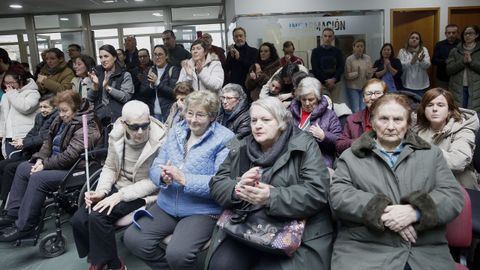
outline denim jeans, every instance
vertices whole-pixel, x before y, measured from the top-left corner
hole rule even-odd
[[[363,90],[361,89],[357,89],[347,88],[347,95],[350,109],[351,109],[353,113],[363,110],[365,108],[365,104],[363,102]]]

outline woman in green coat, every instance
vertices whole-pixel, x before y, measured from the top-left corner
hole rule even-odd
[[[447,60],[447,64],[446,69],[447,73],[450,77],[448,90],[453,94],[460,107],[474,110],[478,112],[480,108],[480,29],[478,25],[466,26],[461,35],[461,41],[456,48],[452,49]]]
[[[223,209],[233,209],[241,207],[245,202],[265,207],[267,216],[306,220],[301,246],[291,257],[269,254],[246,245],[234,239],[217,227],[213,236],[206,263],[208,269],[236,269],[330,269],[330,262],[333,236],[332,224],[328,202],[329,175],[318,146],[313,137],[290,124],[290,114],[276,97],[267,97],[253,102],[250,110],[252,134],[233,146],[229,155],[210,182],[210,194]],[[241,173],[241,161],[247,161],[251,164],[245,173]]]
[[[332,208],[340,221],[340,225],[334,246],[332,258],[332,269],[361,270],[365,269],[400,270],[412,270],[425,269],[448,270],[455,269],[455,264],[450,254],[445,235],[445,225],[459,214],[463,206],[463,196],[459,185],[447,164],[440,149],[427,143],[408,129],[411,121],[408,97],[396,94],[386,94],[377,100],[371,107],[371,120],[373,131],[364,134],[352,144],[352,148],[345,150],[338,160],[330,190],[330,200]]]

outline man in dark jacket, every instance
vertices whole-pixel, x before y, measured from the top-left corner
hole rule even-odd
[[[125,64],[127,68],[128,72],[129,71],[135,67],[138,66],[139,62],[138,52],[139,52],[137,48],[137,42],[135,37],[133,36],[128,36],[124,39],[125,55]]]
[[[325,88],[323,89],[328,96],[336,103],[341,103],[336,98],[341,96],[339,92],[338,82],[340,81],[344,71],[344,66],[345,64],[342,52],[333,44],[335,37],[333,29],[329,28],[324,28],[322,34],[323,44],[312,50],[311,61],[313,75],[322,83]]]
[[[173,31],[171,30],[165,30],[162,34],[162,38],[164,45],[168,50],[169,58],[169,63],[174,66],[181,67],[181,62],[184,60],[189,59],[192,57],[191,53],[187,51],[184,47],[176,43],[176,37]]]
[[[448,24],[445,28],[445,35],[446,39],[438,42],[435,44],[432,60],[432,64],[436,66],[436,83],[437,87],[441,87],[445,89],[448,89],[449,77],[446,71],[446,62],[448,57],[451,50],[457,46],[459,42],[458,34],[458,26],[454,24]]]
[[[237,84],[230,83],[225,85],[220,92],[220,97],[222,106],[219,114],[217,117],[217,121],[224,126],[231,130],[239,140],[251,133],[250,119],[249,110],[249,104],[246,99],[246,95],[241,86]]]
[[[32,154],[39,150],[44,140],[48,138],[49,128],[53,120],[58,114],[58,113],[53,104],[53,94],[47,94],[49,95],[42,96],[39,101],[39,108],[40,112],[35,116],[35,123],[33,127],[23,139],[19,139],[13,140],[11,144],[18,150],[22,151],[13,157],[0,161],[0,174],[1,178],[0,187],[1,191],[0,198],[2,201],[4,206],[17,168],[20,163],[31,158]]]
[[[246,89],[245,84],[246,77],[248,73],[249,67],[256,62],[256,58],[258,54],[258,50],[255,48],[249,46],[246,41],[246,33],[245,29],[241,27],[238,27],[233,30],[233,39],[235,44],[227,49],[227,57],[226,62],[225,71],[228,76],[225,80],[225,82],[233,83],[241,85],[245,92]]]

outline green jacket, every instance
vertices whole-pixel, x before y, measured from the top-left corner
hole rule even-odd
[[[420,269],[450,270],[455,268],[445,237],[445,226],[460,213],[463,207],[463,196],[458,183],[449,168],[440,149],[430,145],[412,132],[407,132],[402,150],[395,165],[391,168],[375,145],[375,131],[364,133],[338,160],[330,190],[330,200],[332,208],[341,223],[332,256],[332,269],[365,270],[363,269],[393,270],[404,269],[407,261],[413,270]],[[414,226],[418,237],[415,244],[403,240],[399,234],[385,227],[380,218],[386,206],[395,204],[410,204],[421,212],[421,218]]]
[[[456,101],[461,105],[462,104],[463,88],[463,82],[464,70],[467,70],[468,85],[469,99],[467,108],[477,111],[480,111],[480,42],[477,42],[476,46],[473,50],[471,56],[472,58],[472,62],[468,64],[464,63],[464,50],[462,42],[455,48],[451,50],[447,62],[446,70],[448,75],[450,76],[449,85],[449,91],[451,91],[454,96]]]
[[[43,95],[49,93],[57,94],[59,92],[72,89],[72,80],[75,76],[72,70],[68,67],[66,62],[62,61],[58,66],[54,74],[49,74],[47,65],[44,65],[40,72],[41,76],[42,75],[48,76],[47,77],[42,84],[38,84],[39,88],[39,92]]]
[[[330,260],[332,248],[333,232],[332,222],[328,203],[329,181],[329,173],[323,161],[319,146],[312,137],[296,128],[295,128],[287,146],[287,151],[279,157],[271,169],[271,183],[275,188],[271,188],[270,200],[267,206],[267,214],[274,216],[307,219],[306,227],[304,232],[302,245],[291,258],[280,257],[274,260],[264,258],[256,268],[261,269],[300,269],[305,270],[330,269]],[[245,140],[232,142],[232,149],[229,155],[219,169],[216,175],[210,181],[210,194],[223,209],[233,208],[238,201],[232,198],[237,176],[240,176],[239,153],[240,147],[245,145]],[[227,235],[223,231],[216,228],[213,235],[211,244],[207,256],[206,265],[207,269],[212,255]]]

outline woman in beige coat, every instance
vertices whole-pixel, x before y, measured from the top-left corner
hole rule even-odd
[[[417,120],[417,125],[415,129],[420,137],[430,143],[437,146],[441,149],[449,167],[455,175],[455,177],[464,187],[472,189],[478,189],[478,182],[476,174],[472,164],[473,155],[473,151],[475,147],[475,135],[480,126],[478,117],[476,111],[460,108],[458,108],[451,93],[441,88],[434,88],[426,92],[418,109]]]

